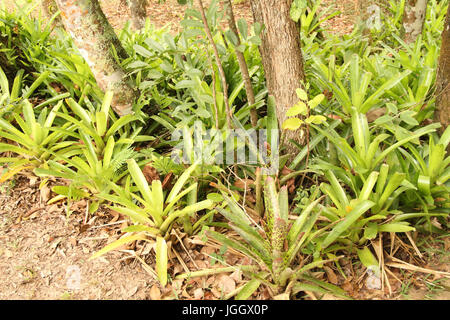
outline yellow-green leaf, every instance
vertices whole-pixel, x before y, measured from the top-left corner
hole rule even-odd
[[[300,127],[303,122],[301,119],[297,118],[290,118],[286,120],[285,120],[282,127],[284,129],[292,130],[296,130]]]
[[[307,93],[303,89],[299,88],[297,90],[296,88],[296,93],[299,99],[306,101],[308,100]]]
[[[104,254],[117,248],[127,243],[132,242],[136,240],[143,240],[146,238],[145,235],[140,234],[137,234],[125,237],[124,237],[113,242],[109,244],[103,248],[92,255],[89,259],[90,260],[97,258]]]
[[[159,281],[163,287],[167,284],[167,266],[168,262],[167,247],[166,241],[161,237],[157,237],[156,246],[156,269]]]
[[[313,115],[304,120],[306,123],[321,124],[326,121],[326,117],[325,117],[321,115]]]
[[[298,101],[293,107],[289,108],[287,112],[286,111],[286,116],[289,117],[295,116],[299,114],[305,115],[307,112],[307,108],[305,103],[301,101]]]
[[[308,102],[310,109],[313,109],[322,102],[325,97],[324,94],[320,94],[318,95]]]
[[[235,299],[236,300],[247,300],[259,287],[261,283],[261,281],[257,279],[252,279],[244,285],[240,292],[237,295]]]

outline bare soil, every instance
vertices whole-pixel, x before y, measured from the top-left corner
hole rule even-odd
[[[73,213],[67,218],[65,205],[61,204],[46,205],[37,185],[31,185],[27,178],[21,177],[10,190],[4,183],[0,198],[0,299],[146,299],[154,280],[142,269],[141,264],[131,260],[121,261],[124,255],[118,252],[114,252],[104,257],[88,261],[90,256],[105,245],[116,233],[113,226],[102,226],[110,221],[111,217],[101,211],[97,216],[84,223],[86,203],[75,203],[72,207]]]

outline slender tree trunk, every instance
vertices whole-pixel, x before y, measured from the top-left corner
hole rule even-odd
[[[296,93],[296,89],[301,87],[305,79],[303,64],[303,59],[301,49],[300,35],[295,22],[291,19],[289,14],[292,0],[252,0],[251,5],[255,22],[263,24],[265,28],[262,33],[262,44],[259,49],[261,54],[269,94],[273,95],[275,99],[277,116],[280,128],[286,118],[286,111],[299,101]],[[304,143],[299,131],[294,131],[286,130],[286,138],[291,139],[299,143]],[[293,154],[297,150],[293,144],[288,142],[286,145],[288,154]]]
[[[145,22],[147,15],[146,11],[147,7],[147,0],[130,0],[130,9],[132,17],[132,23],[135,30],[139,30],[143,28],[145,26]]]
[[[419,35],[423,33],[422,32],[423,26],[426,14],[427,4],[427,0],[408,0],[405,6],[404,16],[403,19],[404,39],[406,43],[414,43]]]
[[[131,86],[125,80],[126,76],[125,72],[115,59],[111,51],[111,47],[114,47],[119,57],[122,58],[128,57],[126,53],[115,33],[102,11],[98,0],[56,0],[58,6],[61,12],[63,23],[66,31],[70,34],[81,54],[88,64],[101,90],[105,91],[110,90],[115,93],[111,105],[120,116],[128,114],[132,112],[132,106],[135,96],[135,92]]]
[[[445,130],[449,124],[450,120],[450,5],[447,10],[447,14],[442,35],[442,41],[440,55],[438,63],[437,76],[436,84],[437,88],[436,109],[434,117],[436,121],[442,123],[441,133]],[[450,144],[447,150],[450,155]]]
[[[255,98],[253,89],[250,78],[247,64],[243,53],[236,48],[235,50],[238,62],[243,79],[247,97],[248,103],[250,105],[255,105]],[[232,1],[228,0],[228,23],[232,32],[236,35],[237,39],[237,46],[241,45],[238,29],[237,29],[234,15],[232,5]],[[253,127],[257,127],[258,116],[255,108],[251,108],[250,113],[251,123]]]
[[[229,105],[228,94],[228,85],[226,79],[225,73],[221,62],[217,47],[215,43],[209,27],[207,19],[203,5],[202,0],[197,0],[201,15],[205,31],[208,39],[213,48],[214,55],[219,72],[219,75],[221,80],[224,97],[224,101],[226,112],[227,126],[230,130],[232,126],[231,121],[232,113]],[[212,73],[214,77],[214,69]]]

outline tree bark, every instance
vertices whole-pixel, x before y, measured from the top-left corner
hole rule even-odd
[[[236,55],[244,83],[247,99],[249,105],[255,105],[255,98],[253,89],[250,78],[247,64],[243,53],[236,48],[235,49]],[[239,32],[236,26],[232,5],[232,1],[228,0],[228,23],[232,32],[236,35],[237,39],[237,48],[241,44],[239,36]],[[250,113],[251,123],[253,127],[257,127],[258,116],[255,108],[251,108]]]
[[[145,22],[147,15],[146,11],[147,7],[147,0],[130,0],[130,9],[132,17],[132,23],[135,30],[139,30],[143,28],[145,26]]]
[[[111,51],[111,47],[114,47],[119,57],[123,59],[128,56],[107,19],[102,11],[98,0],[55,0],[61,12],[62,19],[65,29],[71,36],[80,53],[88,64],[101,90],[105,91],[110,90],[114,92],[114,96],[111,105],[114,110],[121,116],[132,113],[132,105],[136,94],[132,87],[127,83],[125,71],[115,59]]]
[[[414,43],[419,35],[421,35],[426,14],[427,4],[427,0],[408,0],[405,4],[405,8],[403,20],[404,41],[407,43]]]
[[[447,14],[442,35],[442,41],[440,54],[437,71],[436,90],[437,88],[436,95],[437,95],[436,102],[436,109],[434,117],[436,121],[442,123],[441,134],[446,129],[450,121],[450,5],[447,10]],[[450,155],[450,144],[447,150]]]
[[[291,19],[289,14],[292,0],[252,0],[251,5],[255,22],[259,22],[265,26],[261,36],[262,44],[259,48],[261,55],[269,94],[273,95],[276,102],[276,111],[280,129],[286,118],[286,111],[299,101],[296,93],[296,89],[301,87],[305,79],[303,64],[303,59],[301,49],[300,35],[295,22]],[[299,130],[295,131],[287,130],[285,138],[290,139],[302,144],[303,140]],[[297,150],[294,144],[287,142],[286,144],[287,153],[293,155]]]

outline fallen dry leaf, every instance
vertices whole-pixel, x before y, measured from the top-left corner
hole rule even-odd
[[[323,267],[327,275],[328,280],[333,284],[337,284],[338,283],[338,279],[336,275],[333,270],[329,267],[327,266],[325,266]]]
[[[254,186],[254,180],[250,179],[239,179],[234,182],[234,186],[238,188],[243,189],[250,190],[250,188],[253,184]]]
[[[45,185],[41,188],[40,193],[40,194],[42,202],[47,203],[50,197],[50,188],[46,185]]]
[[[374,121],[385,114],[386,112],[386,108],[382,107],[384,108],[380,108],[372,110],[371,110],[366,113],[367,121],[370,123]]]
[[[158,286],[156,284],[152,286],[150,290],[150,299],[153,300],[160,300],[161,298],[161,292]]]
[[[273,297],[274,300],[289,300],[289,294],[285,293],[284,293]]]
[[[160,178],[159,174],[155,168],[148,164],[143,168],[143,170],[142,171],[148,183],[151,184],[153,180],[160,180]]]
[[[285,165],[281,171],[281,175],[284,176],[289,174],[295,171],[286,167]]]
[[[194,299],[199,300],[203,299],[204,293],[202,288],[198,288],[194,290]]]
[[[172,172],[169,172],[164,178],[163,182],[162,183],[162,188],[168,190],[170,190],[172,185],[173,176],[174,176]]]
[[[219,280],[219,287],[224,294],[227,294],[235,290],[236,288],[236,284],[235,282],[230,276],[226,275],[221,275],[218,280]]]

